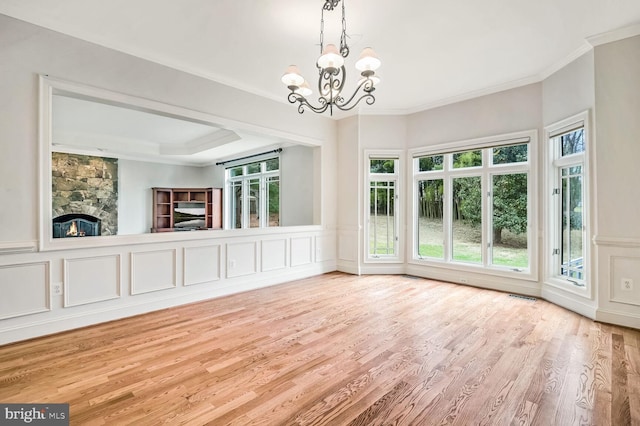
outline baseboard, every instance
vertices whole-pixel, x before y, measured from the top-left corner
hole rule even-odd
[[[615,311],[601,309],[596,310],[596,315],[595,320],[600,322],[633,328],[636,329],[640,329],[640,315],[636,315]]]
[[[257,277],[253,275],[216,283],[221,285],[203,287],[195,286],[188,286],[187,293],[175,294],[174,289],[167,290],[162,298],[118,305],[94,309],[90,312],[66,313],[62,310],[53,310],[38,316],[37,320],[28,321],[0,329],[0,345],[2,345],[66,331],[143,314],[159,310],[226,296],[323,274],[337,270],[333,260],[321,263],[314,264],[310,267],[291,268],[286,271]]]
[[[554,288],[543,284],[542,289],[542,298],[549,302],[594,320],[596,319],[596,306],[592,303],[587,303],[576,300],[575,296],[569,297],[563,294]]]
[[[537,282],[527,281],[495,276],[477,274],[457,271],[439,268],[433,268],[425,269],[424,266],[408,264],[405,269],[405,273],[409,275],[430,279],[439,280],[464,285],[468,285],[480,288],[524,295],[535,297],[540,297],[540,291]]]

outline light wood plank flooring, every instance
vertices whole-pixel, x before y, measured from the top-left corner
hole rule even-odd
[[[175,308],[64,333],[0,347],[0,402],[70,402],[71,424],[112,425],[122,424],[265,425],[499,425],[518,424],[557,425],[615,425],[640,424],[640,331],[597,323],[541,300],[532,301],[493,291],[403,276],[355,276],[333,273],[286,284]]]

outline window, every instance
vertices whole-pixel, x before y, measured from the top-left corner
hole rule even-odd
[[[413,154],[414,204],[413,260],[420,262],[437,262],[442,266],[449,264],[458,268],[479,268],[505,274],[518,273],[534,274],[532,264],[533,243],[532,224],[535,188],[532,183],[533,159],[531,152],[536,132],[524,132],[504,138],[497,137],[478,141],[448,145],[440,151]]]
[[[399,218],[398,207],[399,161],[397,157],[377,157],[369,156],[367,160],[368,174],[367,172],[368,195],[367,218],[367,260],[397,259],[399,255],[398,236],[398,222]]]
[[[279,226],[280,220],[280,190],[279,157],[266,160],[232,167],[226,169],[228,215],[227,216],[227,228],[235,229],[242,228],[258,228]]]
[[[588,254],[587,221],[586,214],[588,202],[587,195],[588,174],[586,157],[587,153],[587,112],[547,128],[548,146],[548,176],[549,210],[547,220],[548,237],[549,243],[547,253],[548,260],[547,281],[552,284],[579,292],[587,292]]]

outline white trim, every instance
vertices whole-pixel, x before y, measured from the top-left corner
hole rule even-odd
[[[543,249],[543,268],[544,284],[564,291],[582,298],[593,300],[594,296],[595,269],[591,264],[591,248],[589,242],[594,224],[591,220],[590,206],[594,204],[592,188],[594,178],[591,174],[590,160],[594,147],[594,136],[590,126],[590,111],[587,110],[546,126],[544,130],[543,149],[545,163],[541,166],[545,170],[544,177],[544,190],[542,198],[544,205],[543,228],[547,234],[542,237],[546,243]],[[576,286],[571,282],[558,277],[555,271],[557,264],[553,252],[558,244],[558,233],[555,216],[558,201],[552,199],[553,190],[557,178],[555,172],[565,161],[558,161],[550,139],[560,136],[567,130],[580,128],[580,123],[584,129],[585,145],[585,152],[577,155],[583,158],[584,193],[583,200],[583,224],[587,224],[583,244],[585,256],[584,288]],[[568,156],[567,161],[577,158],[575,156]]]
[[[640,329],[640,315],[632,313],[627,312],[623,312],[605,309],[597,309],[595,313],[595,320],[601,322],[623,326],[632,328],[636,329]]]
[[[603,236],[599,235],[595,235],[592,240],[596,246],[606,246],[626,248],[640,248],[640,239],[636,238],[618,237]]]
[[[364,178],[363,217],[364,228],[363,237],[363,263],[404,263],[404,239],[400,230],[403,229],[403,220],[405,200],[403,191],[402,172],[405,167],[404,154],[404,150],[368,150],[364,150],[363,161]],[[370,188],[371,182],[378,182],[381,181],[394,181],[394,194],[396,198],[394,205],[394,219],[395,255],[381,255],[377,257],[372,256],[369,252],[369,235]],[[370,160],[375,160],[377,159],[391,159],[395,161],[395,166],[394,173],[382,174],[374,174],[370,173]]]
[[[416,158],[422,156],[445,154],[461,151],[461,150],[468,151],[506,145],[514,145],[520,143],[525,143],[537,140],[537,130],[528,130],[511,133],[490,136],[459,141],[447,142],[420,148],[414,148],[409,150],[409,158]]]
[[[549,302],[577,313],[591,319],[595,320],[597,310],[594,305],[573,297],[570,295],[564,293],[566,289],[550,287],[545,283],[542,287],[542,297]]]
[[[628,38],[640,35],[640,23],[629,26],[621,28],[611,31],[591,36],[587,38],[587,42],[594,47]]]
[[[31,321],[12,325],[0,323],[0,345],[11,343],[58,332],[106,322],[176,306],[194,303],[288,282],[334,271],[336,265],[329,262],[324,264],[314,264],[299,268],[286,271],[279,271],[259,277],[251,276],[235,280],[230,280],[224,283],[216,282],[210,285],[192,286],[184,287],[189,289],[188,293],[176,294],[172,292],[157,292],[157,297],[152,299],[130,298],[125,299],[122,303],[115,305],[96,306],[89,311],[63,310],[61,315],[54,318],[47,316],[34,316]]]
[[[21,241],[17,242],[0,242],[0,255],[9,254],[23,253],[34,252],[37,250],[37,241]]]
[[[515,278],[521,280],[538,281],[538,236],[536,231],[538,227],[538,143],[537,130],[527,130],[512,133],[446,143],[426,147],[410,149],[408,156],[412,162],[407,173],[411,189],[411,198],[410,209],[412,218],[407,240],[410,245],[407,250],[409,264],[465,271],[476,273]],[[450,251],[451,231],[451,224],[444,223],[444,259],[417,258],[417,208],[416,189],[417,182],[423,180],[443,180],[445,194],[449,193],[452,180],[457,177],[478,176],[483,180],[483,188],[488,188],[490,184],[488,180],[492,176],[507,173],[526,173],[528,189],[530,194],[528,206],[528,249],[529,267],[516,272],[499,266],[490,264],[488,243],[491,239],[492,233],[489,228],[491,220],[483,221],[482,244],[482,262],[478,264],[457,262],[447,258]],[[416,172],[416,159],[422,156],[443,155],[472,150],[483,150],[483,159],[482,166],[452,170],[450,160],[446,160],[442,170],[423,172]],[[501,146],[515,145],[528,143],[528,162],[512,164],[492,164],[488,149]],[[485,219],[490,217],[490,201],[482,193],[482,214]],[[444,203],[444,218],[451,218],[450,203]]]
[[[39,198],[38,247],[40,251],[95,247],[141,243],[143,238],[146,242],[175,241],[176,237],[168,235],[173,233],[157,233],[158,237],[151,237],[147,234],[100,237],[90,237],[79,239],[53,239],[51,225],[52,218],[51,203],[51,179],[52,101],[53,93],[85,99],[98,99],[106,103],[118,105],[133,106],[140,109],[149,110],[164,116],[201,121],[214,126],[263,134],[284,140],[312,146],[322,146],[323,140],[298,135],[217,116],[207,113],[178,106],[76,83],[44,75],[39,75],[39,168],[38,172]]]

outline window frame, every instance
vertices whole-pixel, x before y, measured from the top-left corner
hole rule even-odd
[[[544,284],[590,299],[593,299],[593,295],[591,259],[591,242],[592,230],[590,216],[590,205],[592,196],[590,170],[590,154],[593,144],[590,129],[590,112],[587,110],[565,119],[544,127],[545,145],[545,193],[544,200],[546,204],[544,221],[546,242],[544,250]],[[562,209],[562,199],[554,192],[562,183],[561,169],[574,166],[582,166],[582,212],[583,228],[582,232],[584,267],[583,273],[584,279],[580,281],[584,286],[577,285],[576,280],[560,275],[561,258],[560,253],[556,254],[555,249],[561,250],[562,222],[559,215]],[[584,150],[578,153],[562,155],[560,144],[556,139],[563,135],[579,129],[584,129]]]
[[[366,150],[364,154],[364,198],[363,202],[364,237],[363,247],[365,263],[399,263],[403,261],[404,252],[403,245],[404,247],[403,239],[400,233],[403,211],[402,207],[403,203],[402,190],[402,172],[404,168],[403,151],[397,150]],[[390,182],[394,181],[394,194],[395,198],[394,205],[394,225],[395,253],[391,254],[381,254],[375,255],[370,252],[370,191],[372,182]],[[386,159],[395,161],[394,173],[370,173],[370,160]]]
[[[538,244],[537,239],[538,219],[537,148],[538,142],[537,129],[442,144],[409,150],[409,157],[413,164],[408,168],[407,175],[412,188],[410,242],[411,252],[408,263],[416,265],[427,266],[499,276],[516,278],[531,281],[538,281]],[[487,194],[486,188],[492,189],[493,175],[525,172],[528,176],[527,187],[529,195],[527,209],[528,218],[527,235],[527,246],[529,262],[529,268],[516,268],[490,264],[494,248],[488,245],[493,236],[492,232],[493,198]],[[452,233],[452,208],[451,197],[453,190],[453,178],[479,176],[481,180],[482,220],[481,262],[477,264],[453,260]],[[443,179],[444,192],[443,215],[444,259],[418,256],[418,233],[419,208],[417,187],[420,180]],[[528,160],[524,162],[501,164],[493,164],[493,148],[522,144],[528,143]],[[481,150],[482,166],[460,168],[453,168],[453,153]],[[418,171],[418,161],[419,157],[445,155],[443,169],[423,172]]]
[[[225,168],[225,186],[226,192],[225,209],[225,229],[251,229],[272,228],[281,226],[269,226],[268,213],[268,179],[277,176],[281,190],[281,155],[272,155],[261,159],[234,164]],[[259,180],[259,190],[260,196],[258,204],[259,226],[251,228],[250,217],[251,213],[250,204],[250,189],[251,181]],[[242,199],[241,204],[242,215],[241,220],[242,226],[238,228],[232,226],[232,218],[236,215],[231,210],[234,206],[232,186],[235,182],[240,182],[242,190]],[[278,170],[267,170],[267,162],[276,158],[278,159]],[[248,167],[260,163],[260,172],[248,174]],[[240,167],[242,168],[242,175],[236,176],[230,176],[232,170]],[[278,202],[280,215],[282,204],[282,197],[280,196]]]

